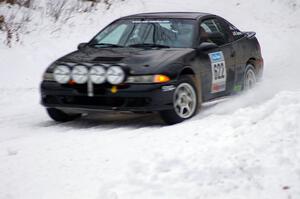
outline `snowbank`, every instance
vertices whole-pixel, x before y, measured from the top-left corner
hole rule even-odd
[[[116,115],[112,117],[97,115],[93,118],[87,118],[66,124],[57,124],[48,120],[43,111],[37,106],[36,90],[27,90],[19,94],[23,97],[6,104],[14,105],[14,109],[5,108],[0,118],[1,137],[0,152],[0,198],[74,198],[132,199],[143,198],[172,198],[177,199],[188,198],[254,198],[294,198],[300,195],[300,135],[300,92],[292,91],[280,92],[260,105],[253,105],[235,110],[217,111],[232,102],[226,102],[207,109],[195,118],[179,125],[164,128],[158,121],[152,121],[153,115],[138,116],[134,115]],[[5,101],[0,103],[5,106]],[[29,105],[24,107],[24,103]]]

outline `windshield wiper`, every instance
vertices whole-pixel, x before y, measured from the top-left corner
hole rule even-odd
[[[170,48],[170,46],[158,44],[148,43],[140,43],[138,44],[134,44],[127,46],[129,47],[144,48],[144,47],[155,48],[155,47],[158,48]]]
[[[96,44],[92,44],[91,46],[96,47],[103,47],[118,48],[122,48],[123,46],[115,44],[105,43],[94,43]]]

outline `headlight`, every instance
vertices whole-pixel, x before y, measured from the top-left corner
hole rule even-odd
[[[110,67],[107,71],[107,81],[112,84],[116,85],[121,83],[123,82],[125,78],[125,74],[121,67],[117,66],[114,66]]]
[[[101,84],[105,82],[106,80],[106,71],[103,67],[99,66],[95,66],[91,68],[89,73],[91,81],[95,84]]]
[[[128,77],[126,83],[134,83],[139,84],[156,83],[165,83],[170,81],[170,78],[168,76],[159,74],[157,75],[148,75],[136,76],[132,76]]]
[[[88,78],[88,69],[84,66],[75,66],[72,71],[72,79],[78,84],[83,84],[87,82]]]
[[[69,68],[69,67],[62,65],[58,65],[54,70],[53,74],[55,81],[56,81],[61,84],[65,84],[68,83],[68,82],[71,78],[71,72]]]
[[[154,77],[153,75],[145,75],[143,76],[129,76],[126,81],[126,83],[153,83]]]

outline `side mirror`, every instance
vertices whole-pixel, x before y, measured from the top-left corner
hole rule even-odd
[[[87,43],[80,43],[77,48],[79,50],[81,50],[86,47]]]
[[[196,48],[200,51],[204,51],[213,49],[218,48],[218,45],[214,43],[208,42],[203,42]]]

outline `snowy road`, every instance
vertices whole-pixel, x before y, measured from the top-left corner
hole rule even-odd
[[[10,49],[0,47],[0,60],[0,88],[0,199],[101,199],[167,199],[198,199],[202,198],[217,199],[238,199],[242,198],[253,199],[296,199],[300,197],[300,62],[298,58],[300,50],[300,40],[294,36],[300,34],[299,10],[292,10],[276,1],[263,1],[258,4],[243,0],[230,3],[213,0],[200,3],[190,0],[188,4],[179,0],[175,6],[173,0],[161,2],[156,0],[135,4],[137,1],[132,0],[124,7],[113,8],[112,13],[119,13],[121,8],[126,13],[148,11],[168,9],[175,10],[182,9],[189,10],[198,9],[219,14],[230,19],[239,27],[257,31],[264,55],[266,68],[264,80],[252,91],[216,105],[203,108],[202,112],[193,119],[174,126],[164,126],[159,118],[152,114],[144,115],[120,114],[96,114],[71,122],[59,124],[50,120],[39,103],[38,85],[43,71],[51,61],[74,48],[75,44],[92,36],[95,32],[91,30],[89,34],[79,37],[77,33],[62,32],[60,37],[47,37],[39,32],[25,39],[26,44]],[[246,13],[253,18],[247,22],[240,17],[241,13]],[[109,12],[104,20],[109,21],[113,18]],[[209,3],[217,2],[220,6],[212,7]],[[281,17],[276,14],[281,10],[285,11]],[[81,24],[86,22],[79,17]],[[230,11],[239,6],[235,12]],[[64,37],[70,37],[67,42]]]
[[[194,119],[178,125],[169,127],[162,125],[159,119],[153,120],[153,115],[113,115],[109,117],[99,114],[64,124],[58,124],[49,120],[45,113],[38,104],[37,89],[2,91],[6,97],[1,96],[2,113],[0,119],[1,136],[0,141],[0,198],[138,198],[193,198],[197,197],[222,198],[239,198],[245,194],[252,198],[286,198],[300,195],[300,135],[300,92],[281,92],[271,99],[259,105],[249,106],[230,111],[229,107],[244,99],[249,99],[254,93],[236,97],[229,101],[206,109]],[[6,101],[7,96],[16,96]]]

